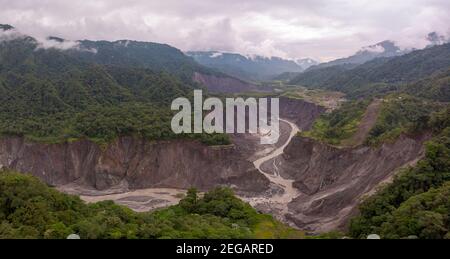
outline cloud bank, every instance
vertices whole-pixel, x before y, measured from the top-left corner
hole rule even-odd
[[[450,33],[450,0],[382,0],[374,1],[362,0],[358,1],[342,0],[275,0],[271,1],[247,0],[212,1],[208,0],[161,0],[94,0],[90,1],[72,0],[44,0],[40,1],[26,0],[7,1],[0,0],[0,23],[8,23],[16,27],[22,32],[42,39],[50,35],[73,40],[83,39],[106,40],[128,39],[166,43],[184,50],[213,50],[237,52],[247,54],[296,58],[310,57],[324,61],[350,55],[361,48],[387,39],[396,41],[400,46],[407,48],[415,47],[420,48],[429,44],[426,37],[430,32],[435,31],[447,37]]]
[[[82,47],[79,41],[65,40],[59,38],[49,37],[41,37],[37,36],[32,39],[36,46],[35,50],[44,49],[70,50],[84,51],[88,52],[97,53],[97,49],[88,48]],[[27,38],[27,35],[22,33],[15,28],[5,31],[0,29],[0,42],[4,41],[8,41]],[[128,43],[126,41],[126,46]]]

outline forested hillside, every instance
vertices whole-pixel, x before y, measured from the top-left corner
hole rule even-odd
[[[43,48],[36,39],[22,35],[0,40],[0,135],[23,135],[35,140],[58,142],[85,137],[101,141],[108,141],[120,135],[135,135],[152,139],[165,139],[175,137],[170,128],[171,111],[169,105],[176,97],[192,95],[192,89],[199,86],[192,82],[188,74],[201,68],[191,59],[175,49],[166,45],[132,42],[125,46],[123,42],[83,42],[81,46],[66,50],[55,48]],[[203,138],[212,143],[215,136],[204,135]],[[219,137],[219,145],[225,138]]]
[[[444,102],[448,102],[450,99],[450,66],[449,68],[442,70],[437,71],[430,76],[426,77],[415,82],[403,85],[400,89],[410,94],[425,98],[439,101]]]
[[[407,169],[397,175],[392,183],[383,188],[375,195],[366,199],[360,207],[361,215],[352,220],[349,233],[354,237],[364,237],[371,233],[380,234],[382,238],[404,238],[411,236],[425,239],[450,238],[450,228],[449,213],[450,205],[449,200],[450,168],[450,109],[448,108],[434,114],[430,120],[430,124],[436,135],[426,146],[426,156],[415,167]]]
[[[195,72],[200,72],[206,74],[213,74],[217,76],[221,75],[220,73],[202,66],[195,62],[192,58],[185,55],[179,50],[168,45],[155,43],[124,40],[112,42],[106,41],[91,41],[85,40],[80,42],[80,47],[95,51],[69,51],[70,55],[81,59],[85,61],[104,65],[108,65],[124,67],[138,67],[150,69],[154,71],[160,72],[164,71],[176,75],[186,82],[192,82],[192,77]]]

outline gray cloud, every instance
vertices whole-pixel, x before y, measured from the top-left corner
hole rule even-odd
[[[60,0],[20,0],[12,1],[0,0],[0,23],[10,23],[24,33],[42,38],[52,35],[74,40],[81,39],[104,39],[109,40],[128,39],[168,43],[183,50],[212,50],[233,51],[247,54],[274,55],[293,58],[312,57],[318,59],[327,60],[352,54],[361,47],[388,39],[396,41],[403,47],[423,47],[427,45],[426,37],[429,32],[436,31],[443,35],[449,35],[450,13],[450,0],[380,0],[376,1],[324,0],[277,0],[269,1],[249,0],[245,1],[239,0],[216,1],[206,0],[130,0],[124,1],[114,0],[72,1]]]
[[[50,49],[67,50],[71,49],[80,51],[84,51],[88,52],[97,53],[97,49],[90,48],[86,48],[82,47],[79,41],[65,40],[55,38],[47,37],[43,37],[37,36],[34,38],[36,45],[36,50],[43,49]],[[23,39],[27,38],[27,35],[22,33],[16,29],[5,30],[0,30],[0,42],[5,41],[10,41],[18,39]],[[128,45],[128,42],[124,43]]]

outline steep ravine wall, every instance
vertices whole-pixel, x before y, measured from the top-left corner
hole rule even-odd
[[[314,122],[320,115],[326,111],[326,108],[320,106],[313,103],[307,102],[300,99],[295,99],[284,97],[279,97],[279,109],[280,117],[284,119],[288,120],[296,124],[300,130],[309,130],[312,126]]]
[[[0,140],[0,166],[23,172],[31,173],[52,185],[61,185],[74,182],[99,189],[105,189],[116,185],[125,181],[131,189],[156,187],[185,188],[195,187],[204,190],[220,185],[233,185],[238,191],[251,192],[261,192],[268,188],[269,181],[255,170],[251,163],[242,159],[239,151],[234,146],[220,147],[209,147],[195,141],[170,141],[150,142],[129,137],[120,138],[103,149],[93,142],[85,140],[70,143],[52,144],[30,143],[19,137],[11,137]]]
[[[295,123],[300,130],[309,130],[316,118],[317,118],[327,110],[323,107],[300,99],[293,99],[282,97],[279,100],[279,114],[280,118],[288,120]],[[260,136],[255,134],[235,134],[231,135],[232,139],[238,149],[244,154],[245,158],[248,158],[253,161],[261,157],[261,152],[265,150],[272,150],[285,144],[289,136],[291,129],[287,123],[280,121],[280,137],[278,141],[275,145],[260,145]],[[269,100],[269,106],[270,104],[270,98]]]
[[[363,196],[371,192],[382,183],[390,179],[399,168],[414,163],[424,155],[424,142],[431,137],[428,133],[417,136],[409,136],[403,135],[392,143],[386,143],[378,147],[361,146],[353,148],[339,148],[330,146],[308,138],[300,137],[295,137],[285,150],[284,154],[274,162],[279,173],[285,177],[295,179],[294,186],[302,193],[289,204],[290,215],[286,217],[300,228],[318,232],[328,231],[338,228],[343,228],[348,222],[349,217],[355,214],[357,207]],[[266,170],[270,169],[270,163],[266,163]]]
[[[86,140],[57,144],[48,144],[29,142],[20,137],[7,137],[0,140],[0,166],[35,175],[49,184],[57,186],[75,182],[81,185],[101,190],[124,183],[132,189],[157,187],[178,188],[183,189],[193,187],[206,190],[218,185],[233,185],[237,191],[244,192],[257,193],[265,191],[269,185],[269,181],[255,169],[249,157],[260,148],[258,135],[242,141],[235,140],[235,146],[215,147],[209,147],[194,141],[180,140],[151,142],[129,137],[122,137],[102,148],[93,142]],[[280,117],[289,117],[289,110],[297,109],[297,121],[302,127],[310,125],[314,117],[322,111],[321,107],[299,100],[280,99]]]

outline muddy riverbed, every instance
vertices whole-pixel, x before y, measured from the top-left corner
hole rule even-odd
[[[243,193],[238,196],[262,212],[270,213],[279,219],[285,221],[284,215],[288,212],[288,204],[298,195],[298,191],[293,187],[293,180],[283,178],[276,170],[265,171],[261,168],[264,163],[272,162],[273,158],[282,155],[285,148],[300,129],[294,124],[286,120],[280,119],[280,137],[278,142],[273,145],[259,145],[259,136],[256,134],[250,135],[234,136],[235,144],[240,148],[244,150],[243,154],[248,156],[247,160],[251,161],[259,172],[269,179],[270,183],[270,189],[262,194],[254,195]],[[186,190],[170,188],[152,188],[133,190],[129,190],[128,185],[124,183],[108,189],[100,191],[92,188],[88,188],[74,184],[59,186],[58,189],[70,194],[80,195],[80,198],[89,203],[110,200],[139,212],[149,211],[177,204],[185,195]]]

